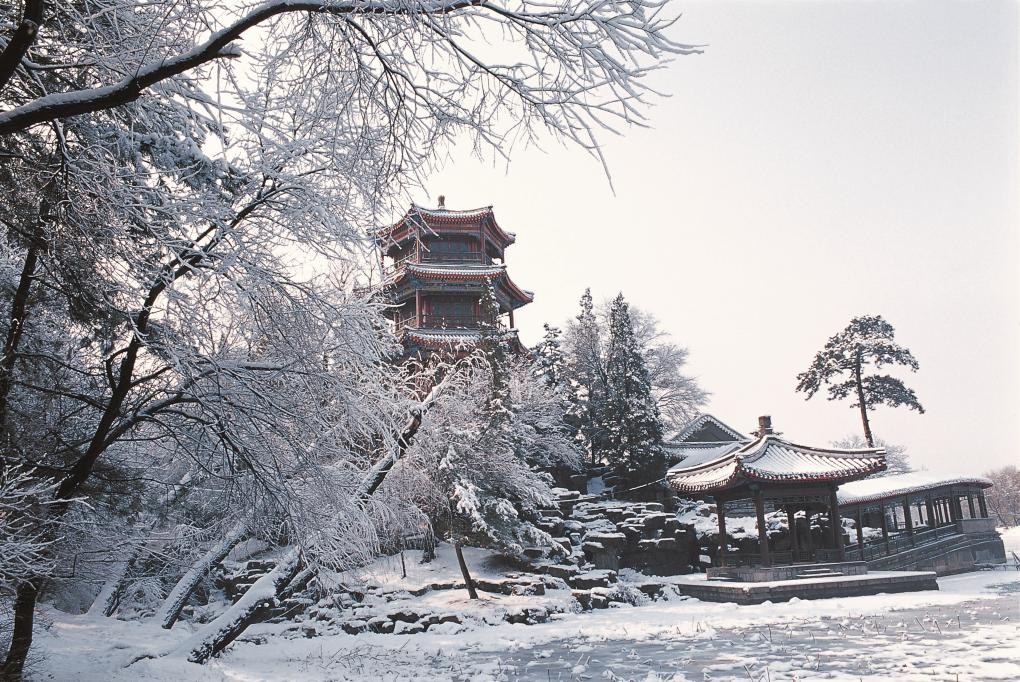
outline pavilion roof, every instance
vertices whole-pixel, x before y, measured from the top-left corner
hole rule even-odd
[[[681,443],[689,441],[699,430],[708,425],[713,425],[729,437],[729,440],[746,442],[750,440],[746,435],[735,429],[729,426],[713,415],[706,413],[702,413],[689,422],[678,432],[668,437],[667,442],[672,443]]]
[[[707,451],[698,459],[689,458],[667,470],[666,479],[679,493],[720,492],[756,482],[808,482],[827,481],[840,483],[857,479],[885,469],[885,450],[880,448],[857,450],[827,449],[804,446],[787,441],[774,434],[765,434],[749,443],[735,443],[729,448],[719,447],[715,453]]]
[[[942,488],[965,485],[986,488],[993,486],[992,481],[984,477],[940,474],[920,471],[871,478],[846,484],[838,490],[838,500],[840,505],[862,504],[903,497],[915,493]]]

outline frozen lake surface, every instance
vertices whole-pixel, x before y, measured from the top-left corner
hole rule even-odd
[[[541,647],[498,658],[505,679],[550,680],[809,680],[820,679],[971,680],[1016,680],[1020,675],[1020,596],[1017,583],[1006,583],[997,598],[928,607],[898,609],[885,613],[819,617],[743,626],[713,628],[710,623],[682,624],[674,634],[665,633],[654,640],[607,639],[598,643],[582,639],[552,641]]]

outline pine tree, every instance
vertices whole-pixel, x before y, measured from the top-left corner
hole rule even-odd
[[[878,370],[887,365],[904,365],[914,372],[920,367],[910,350],[894,342],[895,328],[880,316],[863,316],[854,318],[844,330],[829,339],[823,350],[817,353],[810,367],[798,376],[797,391],[808,393],[806,399],[810,399],[824,385],[828,386],[828,400],[834,400],[855,397],[850,407],[859,408],[865,440],[870,448],[875,445],[867,410],[883,404],[893,407],[904,405],[923,414],[924,410],[913,390],[908,388],[900,379],[884,374],[865,374],[869,365]]]
[[[655,401],[651,392],[651,383],[645,362],[635,336],[628,305],[621,294],[613,302],[610,317],[610,337],[606,363],[607,390],[604,420],[607,426],[606,456],[618,475],[632,484],[642,484],[656,480],[663,475],[664,459],[659,447],[662,435],[661,423]]]
[[[543,340],[535,349],[536,363],[535,373],[538,378],[554,389],[560,388],[565,378],[565,360],[561,340],[561,330],[557,327],[545,323],[544,328],[545,332]]]
[[[581,310],[570,330],[569,390],[567,394],[570,405],[566,420],[574,430],[574,439],[578,446],[588,454],[591,464],[596,464],[604,459],[605,430],[602,415],[606,391],[606,380],[601,347],[601,335],[589,287],[580,299]]]

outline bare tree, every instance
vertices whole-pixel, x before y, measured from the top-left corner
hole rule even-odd
[[[990,512],[998,521],[1001,525],[1009,527],[1020,525],[1020,469],[1013,465],[1008,465],[988,472],[984,475],[994,483],[985,493],[986,502]]]
[[[850,434],[843,438],[832,442],[833,447],[844,449],[864,449],[874,447],[883,448],[886,452],[885,458],[887,466],[885,470],[871,476],[878,477],[910,472],[914,470],[905,446],[889,443],[880,438],[874,438],[874,444],[870,445],[859,434]]]

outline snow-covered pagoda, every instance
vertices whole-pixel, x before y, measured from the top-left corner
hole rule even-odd
[[[399,221],[378,231],[375,236],[382,256],[385,275],[384,285],[393,307],[391,317],[408,353],[440,350],[465,351],[477,343],[484,327],[493,321],[483,319],[480,300],[486,284],[491,282],[499,309],[499,318],[512,345],[520,349],[514,322],[514,310],[533,301],[535,294],[519,287],[507,274],[505,254],[507,248],[515,242],[515,234],[502,229],[496,220],[491,206],[468,210],[446,209],[444,197],[440,196],[438,208],[429,209],[413,204]]]

